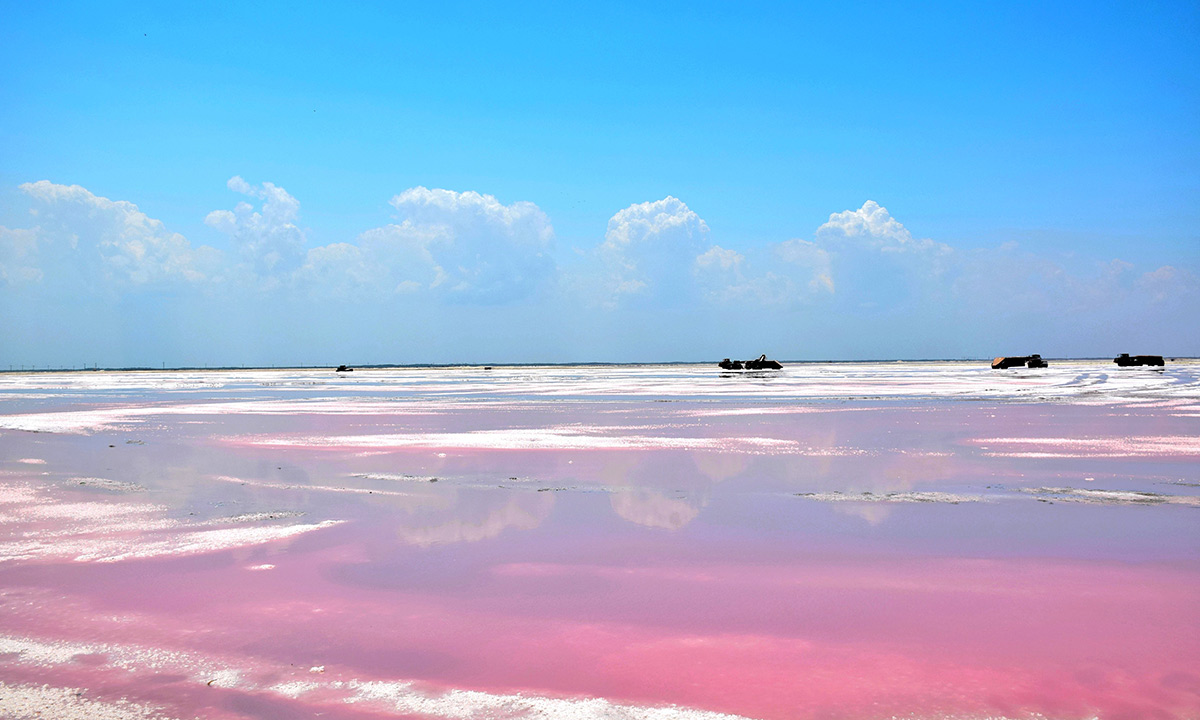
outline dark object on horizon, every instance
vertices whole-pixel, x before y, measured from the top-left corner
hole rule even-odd
[[[782,369],[782,365],[776,361],[767,359],[765,353],[755,360],[749,360],[744,363],[745,369],[749,370],[770,369]]]
[[[1165,362],[1163,356],[1147,355],[1143,355],[1131,356],[1126,353],[1122,353],[1112,361],[1120,367],[1149,366],[1164,366]]]
[[[1021,366],[1026,366],[1030,368],[1044,368],[1048,367],[1048,363],[1042,359],[1038,353],[1030,356],[1007,356],[997,357],[993,360],[991,365],[992,369],[1006,369]]]
[[[743,362],[739,361],[732,361],[727,357],[719,363],[719,367],[728,370],[743,370],[782,369],[782,365],[776,361],[767,359],[765,354],[756,359]]]
[[[996,357],[992,362],[991,369],[1007,369],[1011,367],[1021,366],[1028,362],[1029,358],[1016,356],[1010,357],[1001,356],[1003,357]]]
[[[339,365],[335,372],[352,372],[354,368],[351,368],[345,365]]]

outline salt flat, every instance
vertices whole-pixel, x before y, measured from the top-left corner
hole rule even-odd
[[[104,717],[696,718],[979,718],[1196,717],[1200,705],[1200,362],[1173,362],[1162,371],[1067,360],[1044,370],[993,371],[978,362],[791,364],[780,372],[728,373],[700,365],[407,368],[356,371],[280,370],[0,374],[0,715],[98,713]]]

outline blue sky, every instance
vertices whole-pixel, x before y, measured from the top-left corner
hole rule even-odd
[[[1121,351],[1200,356],[1200,130],[1200,12],[1195,4],[841,4],[823,9],[788,4],[431,5],[357,4],[331,8],[258,3],[217,8],[147,4],[9,4],[0,38],[0,364],[100,365],[685,360],[758,355],[800,359],[955,357],[1034,352],[1050,356],[1109,355]]]

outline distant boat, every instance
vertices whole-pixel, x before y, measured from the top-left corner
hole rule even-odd
[[[1120,367],[1149,366],[1164,366],[1165,362],[1163,356],[1149,355],[1141,355],[1131,356],[1126,353],[1122,353],[1112,361]]]
[[[352,372],[354,369],[345,365],[339,365],[335,372]]]

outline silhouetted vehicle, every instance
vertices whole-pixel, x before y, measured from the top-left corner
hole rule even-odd
[[[997,357],[993,360],[991,365],[992,369],[1006,369],[1014,367],[1025,366],[1032,368],[1044,368],[1048,367],[1048,363],[1042,359],[1040,355],[1035,354],[1030,356],[1007,356]]]
[[[767,359],[765,353],[755,360],[749,360],[744,363],[745,368],[748,370],[775,369],[782,369],[782,365],[776,361]]]
[[[719,363],[719,367],[726,370],[752,370],[775,369],[782,369],[782,365],[776,361],[767,359],[765,354],[756,359],[744,361],[735,361],[725,358]]]
[[[1149,355],[1143,355],[1131,356],[1126,353],[1122,353],[1112,361],[1120,367],[1151,366],[1164,366],[1165,362],[1163,356]]]
[[[339,365],[335,372],[350,372],[354,369],[344,365]]]
[[[991,365],[992,369],[1007,369],[1013,367],[1022,366],[1026,364],[1030,358],[1027,356],[1001,356],[994,359]]]

